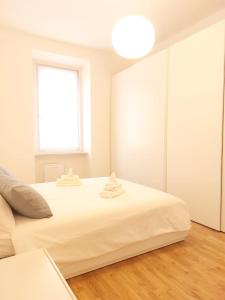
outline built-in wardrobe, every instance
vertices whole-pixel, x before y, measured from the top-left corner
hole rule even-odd
[[[118,176],[165,191],[181,198],[188,204],[192,220],[215,229],[225,231],[225,137],[223,140],[224,114],[224,73],[225,41],[225,21],[221,21],[175,44],[170,47],[147,58],[114,76],[112,82],[112,108],[111,141],[112,149],[111,166]]]

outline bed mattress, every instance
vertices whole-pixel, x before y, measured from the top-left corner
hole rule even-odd
[[[101,198],[99,194],[102,190],[108,178],[92,178],[83,180],[83,185],[74,187],[57,187],[55,183],[44,183],[31,185],[48,201],[54,217],[38,220],[16,215],[16,228],[12,235],[12,239],[16,254],[38,248],[46,248],[66,278],[100,267],[107,264],[163,246],[184,239],[190,227],[190,220],[186,205],[183,201],[166,193],[141,185],[123,180],[119,180],[126,192],[115,198],[109,199]]]

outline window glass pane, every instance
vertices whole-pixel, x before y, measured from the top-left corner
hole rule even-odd
[[[66,150],[79,149],[79,127],[78,94],[78,72],[74,71],[57,68],[42,66],[38,66],[38,94],[39,116],[39,144],[40,150]]]

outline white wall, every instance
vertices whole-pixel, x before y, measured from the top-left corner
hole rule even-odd
[[[146,59],[123,71],[113,77],[112,93],[112,111],[111,134],[112,138],[111,143],[111,154],[112,162],[111,169],[115,171],[120,177],[161,189],[164,189],[164,168],[165,134],[164,136],[165,126],[165,117],[167,90],[167,69],[168,55],[167,51],[163,51]]]
[[[110,166],[110,124],[109,122],[110,110],[111,77],[113,72],[118,71],[129,63],[105,51],[96,50],[55,41],[37,37],[5,27],[0,26],[0,138],[0,164],[11,170],[14,174],[23,180],[31,182],[35,181],[35,177],[38,182],[43,180],[43,165],[50,162],[63,162],[66,167],[73,167],[75,172],[83,176],[100,176],[109,174]],[[68,155],[35,157],[34,152],[34,107],[32,50],[35,49],[75,57],[82,58],[90,61],[91,81],[92,121],[92,150],[90,155]]]

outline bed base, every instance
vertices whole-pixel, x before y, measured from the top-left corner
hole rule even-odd
[[[111,252],[98,257],[92,258],[87,260],[81,261],[62,263],[54,259],[54,253],[51,253],[51,249],[47,249],[60,270],[64,277],[67,279],[101,268],[127,259],[136,256],[143,254],[147,252],[179,242],[184,240],[187,235],[188,231],[178,231],[180,232],[167,233],[151,238],[147,240],[138,242],[128,246],[122,248],[116,251]]]

